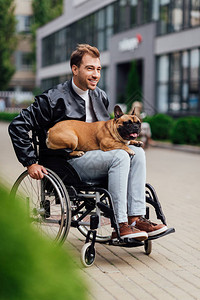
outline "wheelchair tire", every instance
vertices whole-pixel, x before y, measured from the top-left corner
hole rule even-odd
[[[71,223],[71,212],[70,201],[68,193],[63,183],[59,177],[51,170],[47,169],[48,175],[44,174],[44,178],[40,180],[33,179],[29,176],[28,171],[23,172],[18,178],[14,184],[11,190],[11,197],[20,201],[24,203],[26,207],[31,223],[31,224],[35,226],[43,236],[49,237],[57,242],[62,243],[65,239],[68,234]]]
[[[84,244],[84,245],[81,250],[81,261],[84,267],[89,267],[93,265],[95,260],[96,253],[95,249],[89,241],[88,243]]]

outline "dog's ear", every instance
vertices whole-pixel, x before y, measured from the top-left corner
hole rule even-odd
[[[116,105],[114,108],[114,112],[115,120],[119,118],[123,115],[124,115],[124,114],[121,109],[120,106]]]
[[[132,112],[131,115],[135,115],[135,107],[134,107]]]

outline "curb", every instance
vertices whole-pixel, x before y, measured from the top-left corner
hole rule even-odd
[[[152,147],[164,149],[180,151],[185,152],[196,154],[200,154],[200,148],[199,146],[185,145],[177,145],[166,142],[161,142],[153,141],[153,143],[149,146]]]

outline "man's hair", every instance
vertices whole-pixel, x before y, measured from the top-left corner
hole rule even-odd
[[[70,60],[70,65],[72,69],[72,65],[76,65],[76,66],[80,67],[80,65],[82,61],[82,57],[86,54],[88,54],[94,57],[99,58],[100,56],[99,50],[95,47],[91,46],[88,44],[78,44],[75,50],[72,52]]]

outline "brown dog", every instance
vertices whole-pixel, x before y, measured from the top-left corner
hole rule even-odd
[[[137,146],[142,146],[142,142],[138,141],[135,141],[139,134],[141,129],[141,123],[139,118],[135,115],[133,110],[131,115],[124,114],[119,106],[115,106],[114,110],[115,118],[107,121],[100,121],[91,123],[87,123],[82,121],[71,120],[67,120],[59,122],[49,129],[46,142],[48,148],[54,149],[58,149],[69,148],[75,150],[69,156],[82,156],[85,151],[95,150],[100,149],[103,151],[107,151],[117,149],[123,149],[131,155],[136,154],[127,146],[130,144]]]

